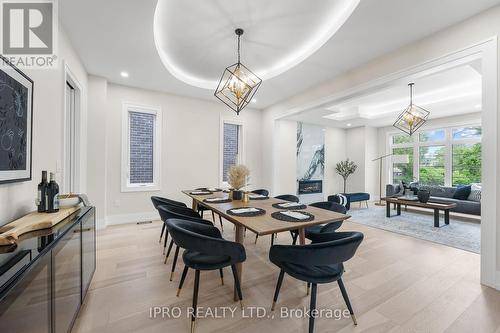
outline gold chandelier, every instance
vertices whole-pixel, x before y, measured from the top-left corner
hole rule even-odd
[[[413,103],[413,89],[414,83],[410,83],[408,84],[410,91],[410,103],[408,107],[399,115],[396,121],[393,126],[406,133],[410,135],[410,136],[418,130],[427,120],[430,112],[414,104]]]
[[[214,95],[225,104],[239,114],[242,109],[245,108],[252,99],[262,82],[262,80],[240,62],[240,38],[243,33],[243,29],[237,28],[235,32],[237,36],[237,63],[230,66],[225,69],[220,80]]]

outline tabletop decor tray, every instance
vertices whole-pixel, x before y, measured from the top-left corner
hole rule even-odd
[[[308,222],[314,220],[315,216],[307,212],[301,211],[280,211],[278,212],[273,212],[270,216],[274,218],[281,221],[292,222]],[[307,216],[304,218],[297,218],[289,215],[293,214],[299,214],[302,216]]]
[[[253,217],[263,215],[267,213],[264,209],[252,207],[241,207],[239,208],[233,208],[226,211],[227,214],[242,217]]]

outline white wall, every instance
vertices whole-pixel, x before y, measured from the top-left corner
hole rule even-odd
[[[100,225],[130,222],[158,217],[150,201],[150,195],[160,195],[189,203],[187,197],[180,192],[183,190],[203,186],[218,186],[220,178],[220,133],[222,120],[234,120],[242,123],[243,127],[244,163],[250,168],[252,188],[262,187],[261,173],[262,160],[261,111],[247,108],[238,116],[221,103],[177,96],[169,94],[105,83],[102,79],[91,77],[89,84],[91,107],[89,120],[98,131],[105,133],[105,137],[100,136],[89,138],[89,178],[93,179],[92,189],[98,209],[105,212],[99,216],[106,221],[100,221]],[[162,113],[161,172],[161,191],[145,192],[121,192],[122,102],[159,107]]]
[[[274,157],[276,162],[275,177],[274,176],[275,182],[274,188],[271,194],[273,196],[285,194],[291,194],[295,195],[297,192],[297,158],[296,153],[297,131],[297,122],[288,120],[281,120],[276,122],[275,127],[274,137],[276,153]]]
[[[0,226],[31,211],[36,209],[35,204],[37,185],[40,181],[42,170],[56,171],[56,166],[62,167],[63,155],[63,126],[64,104],[64,65],[66,64],[79,82],[82,89],[82,103],[81,107],[82,121],[80,130],[82,135],[80,148],[82,152],[80,169],[83,170],[82,177],[82,190],[85,190],[86,178],[85,170],[86,160],[86,110],[87,76],[86,71],[61,27],[58,36],[59,58],[60,62],[58,69],[21,70],[34,81],[33,114],[33,128],[32,163],[33,167],[32,180],[25,182],[0,185]],[[58,182],[61,182],[61,172],[56,175]]]
[[[343,129],[326,127],[325,132],[325,163],[324,186],[324,199],[326,199],[329,195],[343,191],[343,178],[336,174],[335,167],[338,162],[346,159],[346,131]]]

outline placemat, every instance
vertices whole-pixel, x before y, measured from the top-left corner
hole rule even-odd
[[[232,202],[232,200],[228,198],[207,198],[203,200],[203,201],[207,203],[211,203],[215,204],[226,203]],[[219,199],[217,200],[209,200],[211,199]]]
[[[292,204],[291,202],[282,202],[278,203],[275,203],[271,206],[277,209],[288,210],[297,210],[306,209],[307,207],[306,205],[302,204],[301,204],[294,206],[287,207],[283,207],[280,205],[287,204]],[[292,203],[294,204],[296,203]]]
[[[293,217],[283,214],[285,212],[279,211],[281,212],[274,212],[270,215],[274,218],[278,220],[290,222],[308,222],[314,220],[315,216],[307,212],[301,211],[285,211],[288,212],[302,214],[308,216],[308,218],[302,219],[293,218]]]
[[[233,208],[226,211],[227,214],[235,216],[244,217],[253,217],[263,215],[267,212],[263,209],[254,207],[242,207],[240,208]],[[239,212],[240,210],[244,210],[247,209],[252,209],[252,211],[246,211]]]

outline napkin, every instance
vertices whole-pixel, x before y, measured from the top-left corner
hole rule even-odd
[[[309,218],[309,216],[298,212],[294,212],[284,211],[286,212],[281,212],[281,214],[286,215],[293,218],[297,219],[302,220]]]
[[[208,188],[208,191],[215,192],[220,191],[220,189],[216,188]]]
[[[256,194],[249,194],[249,197],[252,198],[262,198],[266,197],[264,195]]]
[[[224,198],[208,198],[204,200],[208,202],[214,202],[227,200]]]
[[[282,203],[278,205],[285,208],[287,208],[300,206],[303,204],[292,202],[288,202],[290,203]]]
[[[204,191],[192,191],[191,194],[196,195],[206,194],[210,194],[212,192]]]
[[[238,214],[248,213],[253,212],[258,212],[259,210],[255,208],[241,208],[239,209],[233,209],[232,212]]]

